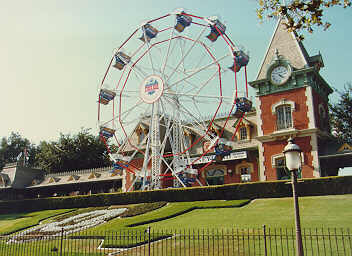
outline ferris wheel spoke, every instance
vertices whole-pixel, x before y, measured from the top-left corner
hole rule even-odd
[[[153,71],[154,74],[155,72],[155,71],[153,63],[153,59],[151,54],[151,50],[152,46],[151,47],[150,43],[147,43],[148,47],[147,53],[151,67]]]
[[[175,73],[175,70],[177,70],[179,66],[183,63],[185,59],[191,51],[198,41],[200,37],[201,37],[204,32],[206,28],[207,27],[204,27],[199,34],[197,38],[198,39],[195,39],[193,43],[188,50],[185,55],[183,55],[181,59],[178,63],[175,68],[172,72],[168,77],[168,78],[166,82],[168,82]]]
[[[215,80],[215,78],[218,73],[217,71],[211,76],[210,76],[208,80],[207,80],[201,85],[199,87],[195,94],[197,94],[198,95],[202,89],[203,90],[214,78]],[[187,93],[191,92],[192,90],[193,92],[193,88],[191,91],[190,89]]]
[[[171,88],[176,85],[194,76],[200,72],[208,68],[209,67],[215,65],[213,66],[217,65],[218,61],[217,62],[216,60],[200,68],[189,75],[171,84],[170,84],[168,88]],[[224,55],[224,56],[220,58],[220,60],[225,58],[229,56],[229,54],[228,54]]]
[[[196,124],[200,126],[204,129],[207,129],[206,124],[205,126],[203,121],[203,125],[199,123],[199,114],[198,116],[194,115],[194,111],[187,109],[184,105],[178,104],[180,103],[174,100],[170,99],[169,100],[170,105],[174,106],[176,105],[181,113],[185,114],[185,116],[189,116],[190,118],[191,119],[186,121],[189,121],[194,122]]]
[[[174,40],[170,40],[173,38],[174,33],[174,29],[172,29],[169,37],[169,41],[168,43],[167,50],[163,59],[162,65],[161,68],[161,76],[164,77],[166,64],[167,64],[170,53],[171,43]]]

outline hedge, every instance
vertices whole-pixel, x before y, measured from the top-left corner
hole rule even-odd
[[[245,199],[268,198],[287,197],[292,196],[291,184],[287,181],[273,181],[231,184],[216,186],[165,189],[150,191],[139,191],[88,195],[63,197],[42,198],[0,202],[0,213],[31,211],[51,209],[78,208],[130,204],[164,201],[169,202],[191,201],[212,200],[228,200]],[[305,179],[298,183],[298,196],[338,195],[336,194],[352,194],[352,176],[345,176],[343,177],[328,177],[309,179]]]

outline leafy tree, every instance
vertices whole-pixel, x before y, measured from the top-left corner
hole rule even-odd
[[[336,91],[339,93],[340,97],[338,102],[334,104],[330,104],[331,123],[334,135],[342,142],[347,142],[351,144],[352,142],[352,82],[346,84],[343,91]]]
[[[88,129],[82,129],[77,135],[67,135],[61,134],[58,142],[48,142],[44,141],[40,143],[37,156],[37,163],[40,168],[53,173],[63,171],[82,169],[95,168],[109,165],[109,160],[105,144],[99,139],[99,136],[94,136],[90,134]]]
[[[287,17],[287,21],[285,24],[289,32],[290,31],[297,31],[306,30],[311,33],[313,32],[313,27],[315,26],[319,27],[320,26],[324,27],[324,31],[325,30],[330,27],[331,24],[323,19],[323,14],[324,10],[332,7],[339,6],[346,8],[351,6],[351,0],[289,0],[285,1],[279,0],[258,0],[260,6],[257,10],[257,14],[258,18],[262,20],[265,16],[270,19],[274,17],[285,16]],[[301,40],[303,37],[301,34]]]
[[[0,169],[4,167],[5,164],[9,163],[18,162],[17,158],[20,154],[22,152],[21,162],[24,158],[24,152],[26,151],[28,155],[28,159],[25,163],[29,166],[33,166],[35,163],[35,159],[37,151],[37,147],[33,144],[27,139],[22,137],[19,133],[12,132],[8,138],[4,137],[1,139],[0,150]]]

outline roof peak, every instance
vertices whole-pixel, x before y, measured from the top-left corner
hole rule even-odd
[[[279,54],[289,61],[292,66],[297,69],[303,68],[309,65],[309,56],[302,42],[298,38],[297,34],[294,32],[288,32],[285,25],[286,19],[281,17],[278,21],[265,54],[262,62],[258,72],[256,80],[258,80],[266,78],[267,67],[273,60]]]

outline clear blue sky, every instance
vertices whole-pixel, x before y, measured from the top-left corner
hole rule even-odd
[[[0,86],[1,90],[0,111],[1,120],[0,137],[8,136],[12,130],[38,144],[41,140],[57,140],[60,133],[77,133],[81,127],[96,129],[97,117],[97,89],[103,76],[114,49],[144,20],[159,17],[181,7],[190,13],[202,16],[218,15],[225,22],[233,40],[245,46],[250,52],[251,60],[248,69],[249,81],[254,80],[275,26],[275,21],[259,24],[255,11],[257,4],[256,0],[178,1],[156,1],[86,0],[62,0],[58,1],[50,0],[0,0]],[[350,31],[352,23],[352,9],[345,10],[340,8],[326,12],[327,16],[333,24],[327,32],[319,32],[306,36],[304,43],[311,56],[321,51],[326,65],[321,74],[332,87],[343,88],[344,83],[351,81],[350,68],[352,37]]]

